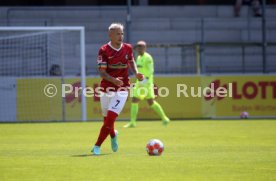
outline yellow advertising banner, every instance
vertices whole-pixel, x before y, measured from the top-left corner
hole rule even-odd
[[[165,112],[169,117],[173,119],[190,118],[199,117],[201,114],[201,98],[197,98],[180,96],[178,98],[177,91],[177,84],[187,84],[191,86],[196,86],[196,87],[200,86],[200,77],[194,76],[190,77],[184,76],[179,77],[155,77],[155,90],[156,100],[163,108]],[[101,119],[101,111],[99,98],[95,97],[91,99],[89,97],[87,101],[88,119]],[[151,109],[146,100],[141,100],[139,106],[138,119],[160,119],[156,113]],[[129,120],[130,116],[130,111],[131,97],[129,97],[125,106],[120,116],[121,119]],[[87,84],[95,89],[99,85],[100,79],[88,79]],[[134,82],[134,79],[131,79],[131,82]]]
[[[49,97],[45,96],[44,91],[45,85],[51,85],[55,86],[59,90],[61,90],[61,80],[57,78],[21,78],[17,80],[17,97],[16,102],[17,110],[17,114],[16,116],[18,121],[45,121],[58,120],[62,120],[62,97],[60,96]]]
[[[215,95],[214,98],[207,99],[203,97],[202,101],[203,111],[203,117],[220,117],[239,116],[241,112],[245,111],[249,113],[250,116],[256,116],[263,117],[276,116],[276,76],[243,76],[220,76],[202,77],[202,82],[203,86],[210,86],[211,83],[215,83],[215,87],[226,87],[228,91],[232,92],[231,96],[221,97]]]
[[[194,118],[236,117],[238,117],[242,111],[247,111],[252,116],[276,116],[276,76],[246,76],[242,75],[240,76],[165,76],[155,77],[155,88],[156,100],[163,108],[165,112],[171,119]],[[17,79],[17,120],[27,121],[76,120],[81,120],[81,101],[80,90],[81,86],[79,78],[67,78],[62,81],[60,78],[24,78],[22,79]],[[89,93],[86,98],[87,102],[87,116],[88,120],[98,120],[102,119],[99,97]],[[142,100],[139,105],[138,119],[159,119],[158,115],[151,109],[146,100]],[[125,106],[119,117],[120,119],[129,120],[130,116],[130,111],[131,97],[129,97]],[[94,90],[100,85],[100,78],[95,78],[91,77],[87,79],[86,86]],[[45,86],[52,83],[56,88],[57,94],[52,97],[45,96]],[[62,89],[66,90],[62,99]],[[226,92],[224,92],[219,88],[225,88]],[[134,78],[130,80],[134,83]],[[73,90],[68,90],[70,86]]]

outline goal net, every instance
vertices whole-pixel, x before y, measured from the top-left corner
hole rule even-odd
[[[81,91],[78,94],[79,97],[74,97],[70,94],[66,94],[62,95],[62,84],[68,84],[74,87],[84,87],[85,83],[85,36],[83,27],[0,27],[0,93],[1,97],[0,110],[0,121],[58,121],[81,120],[86,120],[86,101]]]

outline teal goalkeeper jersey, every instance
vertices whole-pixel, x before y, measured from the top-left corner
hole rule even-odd
[[[147,80],[148,78],[147,85],[152,84],[153,84],[154,65],[154,62],[152,57],[149,53],[145,52],[142,56],[140,54],[137,58],[136,62],[139,73],[142,73],[145,77]]]

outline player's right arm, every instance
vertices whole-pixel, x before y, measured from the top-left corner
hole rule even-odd
[[[121,79],[115,78],[111,76],[106,72],[107,66],[107,59],[102,48],[99,51],[97,62],[98,64],[99,73],[102,79],[103,78],[105,80],[110,82],[117,86],[121,86],[123,85],[123,81],[119,80]]]
[[[133,50],[131,46],[132,45],[129,45],[130,51],[128,58],[129,58],[128,61],[128,63],[129,67],[134,74],[136,78],[140,81],[142,81],[144,79],[144,75],[138,72],[137,66],[135,62],[133,54]]]
[[[109,75],[106,71],[106,69],[100,68],[99,69],[99,73],[102,78],[112,83],[117,86],[118,86],[118,87],[123,85],[123,81],[119,80],[121,79],[115,78]]]
[[[154,66],[152,57],[149,54],[145,59],[143,69],[145,71],[143,71],[145,78],[144,80],[139,83],[144,86],[149,82],[147,81],[151,78],[149,77],[153,77],[154,70]]]
[[[146,58],[145,62],[145,66],[147,71],[146,70],[145,76],[149,77],[152,76],[153,76],[154,72],[154,63],[153,59],[150,55]]]

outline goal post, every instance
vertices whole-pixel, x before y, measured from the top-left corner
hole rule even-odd
[[[87,121],[86,102],[86,98],[82,88],[77,98],[72,99],[70,95],[66,97],[61,97],[62,82],[83,88],[86,88],[86,71],[85,48],[85,27],[0,27],[0,92],[2,100],[0,104],[0,121],[61,121],[80,120]],[[43,88],[49,83],[55,86],[59,92],[55,98],[48,97],[44,97],[41,92],[45,93]]]

